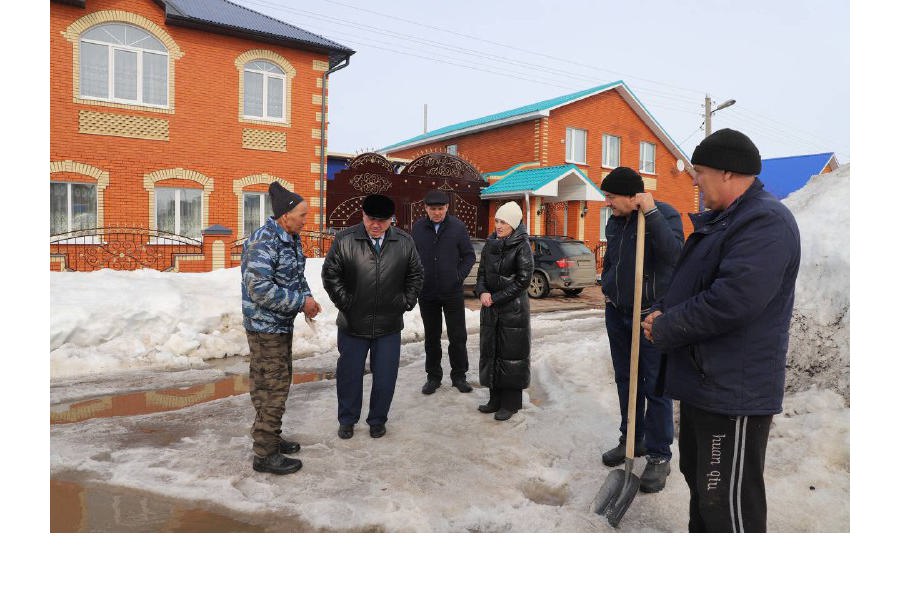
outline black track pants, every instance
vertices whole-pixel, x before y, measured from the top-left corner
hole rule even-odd
[[[689,532],[765,532],[767,512],[765,487],[763,475],[768,437],[772,416],[731,416],[712,414],[681,401],[679,437],[680,467],[690,490],[690,509]]]

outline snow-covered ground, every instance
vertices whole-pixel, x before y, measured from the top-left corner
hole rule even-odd
[[[610,471],[602,465],[599,454],[617,441],[618,407],[605,332],[599,311],[547,313],[533,316],[532,386],[527,392],[525,409],[503,424],[474,410],[487,397],[485,388],[464,396],[446,384],[428,398],[418,391],[425,378],[421,320],[417,310],[407,313],[397,390],[384,438],[372,440],[363,421],[351,441],[338,440],[333,380],[294,385],[287,404],[284,432],[302,443],[304,467],[297,475],[278,477],[252,472],[249,430],[253,415],[247,393],[167,413],[99,419],[50,428],[50,475],[125,487],[225,508],[243,514],[279,516],[311,530],[414,532],[615,532],[602,518],[589,514],[589,502]],[[774,418],[767,458],[766,478],[771,532],[846,532],[850,530],[849,304],[849,165],[820,177],[785,200],[800,224],[803,248],[789,361],[790,371],[784,413]],[[247,370],[241,360],[225,368],[211,369],[206,360],[248,354],[240,316],[239,269],[228,269],[206,274],[174,274],[151,271],[50,274],[50,410],[62,410],[73,400],[101,390],[177,386]],[[307,261],[307,279],[324,310],[311,328],[298,319],[294,342],[296,371],[332,371],[336,358],[335,309],[320,286],[321,259]],[[687,527],[687,489],[677,467],[677,443],[672,474],[663,493],[638,496],[620,525],[623,532],[685,532]],[[468,312],[470,379],[476,382],[478,312]],[[163,445],[146,431],[169,431]],[[635,560],[663,561],[667,559],[646,555]]]

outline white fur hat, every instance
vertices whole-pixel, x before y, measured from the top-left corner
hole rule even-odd
[[[495,214],[495,218],[503,221],[509,224],[514,230],[518,227],[522,220],[522,210],[515,201],[509,201],[498,208]]]

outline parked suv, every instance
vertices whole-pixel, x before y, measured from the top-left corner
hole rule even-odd
[[[545,298],[552,289],[560,289],[568,296],[575,296],[581,293],[586,286],[595,285],[597,281],[595,255],[582,241],[563,236],[530,236],[535,265],[534,272],[527,294],[532,298]],[[472,242],[476,255],[476,261],[464,283],[464,289],[474,291],[478,268],[485,239],[473,238]]]
[[[486,240],[479,238],[470,238],[475,252],[475,261],[468,275],[465,279],[463,285],[464,290],[472,291],[474,296],[474,292],[481,255]]]
[[[566,296],[575,296],[581,293],[585,287],[596,285],[596,261],[594,253],[580,240],[564,236],[530,236],[534,259],[534,273],[527,294],[532,298],[544,298],[549,294],[551,289],[561,289]]]

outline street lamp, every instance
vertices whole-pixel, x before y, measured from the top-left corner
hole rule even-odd
[[[733,99],[730,99],[717,106],[715,109],[711,109],[711,100],[708,94],[705,99],[705,138],[712,134],[711,125],[711,118],[712,114],[718,111],[731,106],[737,102]]]

